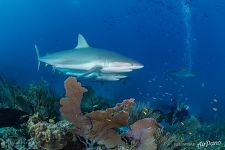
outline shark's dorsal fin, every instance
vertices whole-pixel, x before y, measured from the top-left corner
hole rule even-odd
[[[74,48],[76,49],[81,48],[85,48],[90,47],[86,40],[83,36],[84,35],[78,34],[78,43],[76,47]]]

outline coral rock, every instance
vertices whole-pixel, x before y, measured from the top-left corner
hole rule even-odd
[[[58,124],[53,124],[45,122],[42,122],[38,115],[33,115],[28,121],[28,125],[29,133],[39,147],[49,150],[54,150],[61,149],[67,144],[66,137],[66,128],[61,126],[58,122]]]
[[[27,149],[26,144],[27,146],[27,142],[26,139],[24,135],[24,130],[22,129],[16,129],[12,127],[8,127],[6,128],[0,128],[0,149],[3,150],[3,149],[6,150],[25,150]]]

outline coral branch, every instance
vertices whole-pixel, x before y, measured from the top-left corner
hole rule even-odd
[[[80,83],[78,83],[76,79],[72,77],[70,77],[65,81],[64,85],[66,90],[66,97],[61,99],[60,102],[60,103],[62,106],[60,109],[60,111],[67,120],[73,123],[80,121],[81,118],[78,117],[81,115],[81,111],[80,106],[83,96],[83,94],[87,91],[85,88],[81,87]]]

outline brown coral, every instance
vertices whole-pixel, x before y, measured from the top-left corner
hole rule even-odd
[[[117,104],[115,107],[106,109],[105,111],[94,111],[90,113],[83,115],[81,111],[80,106],[83,95],[87,90],[81,86],[81,85],[74,77],[70,77],[65,81],[66,97],[61,99],[60,102],[62,106],[60,110],[64,117],[76,126],[70,131],[75,134],[83,137],[87,140],[91,140],[93,143],[96,142],[99,144],[105,145],[108,148],[112,148],[118,145],[122,145],[125,143],[121,139],[120,135],[112,129],[121,127],[127,125],[129,116],[128,111],[132,106],[135,100],[131,99],[125,100],[121,103]]]
[[[112,129],[121,127],[127,125],[129,116],[128,112],[129,108],[133,105],[133,100],[131,99],[127,99],[129,100],[124,100],[123,102],[116,105],[115,107],[106,109],[105,111],[95,111],[88,114],[86,116],[91,118],[92,122],[92,128],[91,130],[98,134],[91,135],[91,138],[97,140],[99,144],[102,144],[107,146],[108,147],[114,147],[117,145],[124,145],[124,143],[121,139],[120,135]]]
[[[81,85],[75,78],[71,77],[70,77],[64,82],[66,91],[66,97],[65,97],[60,100],[60,104],[63,106],[60,109],[60,111],[67,120],[73,123],[74,123],[78,122],[83,121],[84,117],[82,117],[81,112],[81,111],[80,107],[83,96],[83,95],[87,90],[81,86]],[[76,124],[76,127],[79,128],[81,124]]]
[[[154,136],[157,130],[157,129],[161,128],[161,125],[157,123],[154,119],[148,118],[144,118],[146,119],[139,120],[130,126],[130,130],[127,135],[132,138],[136,141],[138,141],[137,149],[142,150],[149,150],[149,149],[153,150],[157,150],[157,145],[155,141],[155,137]]]

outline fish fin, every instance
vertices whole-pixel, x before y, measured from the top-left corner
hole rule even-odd
[[[78,34],[78,43],[76,47],[75,48],[75,49],[82,48],[86,48],[90,47],[86,40],[83,36],[84,35]]]
[[[102,68],[101,66],[96,66],[92,68],[85,73],[77,77],[78,78],[82,78],[87,76],[95,72],[99,72]]]
[[[40,67],[40,55],[39,50],[36,44],[35,43],[35,48],[38,62],[38,71]]]

